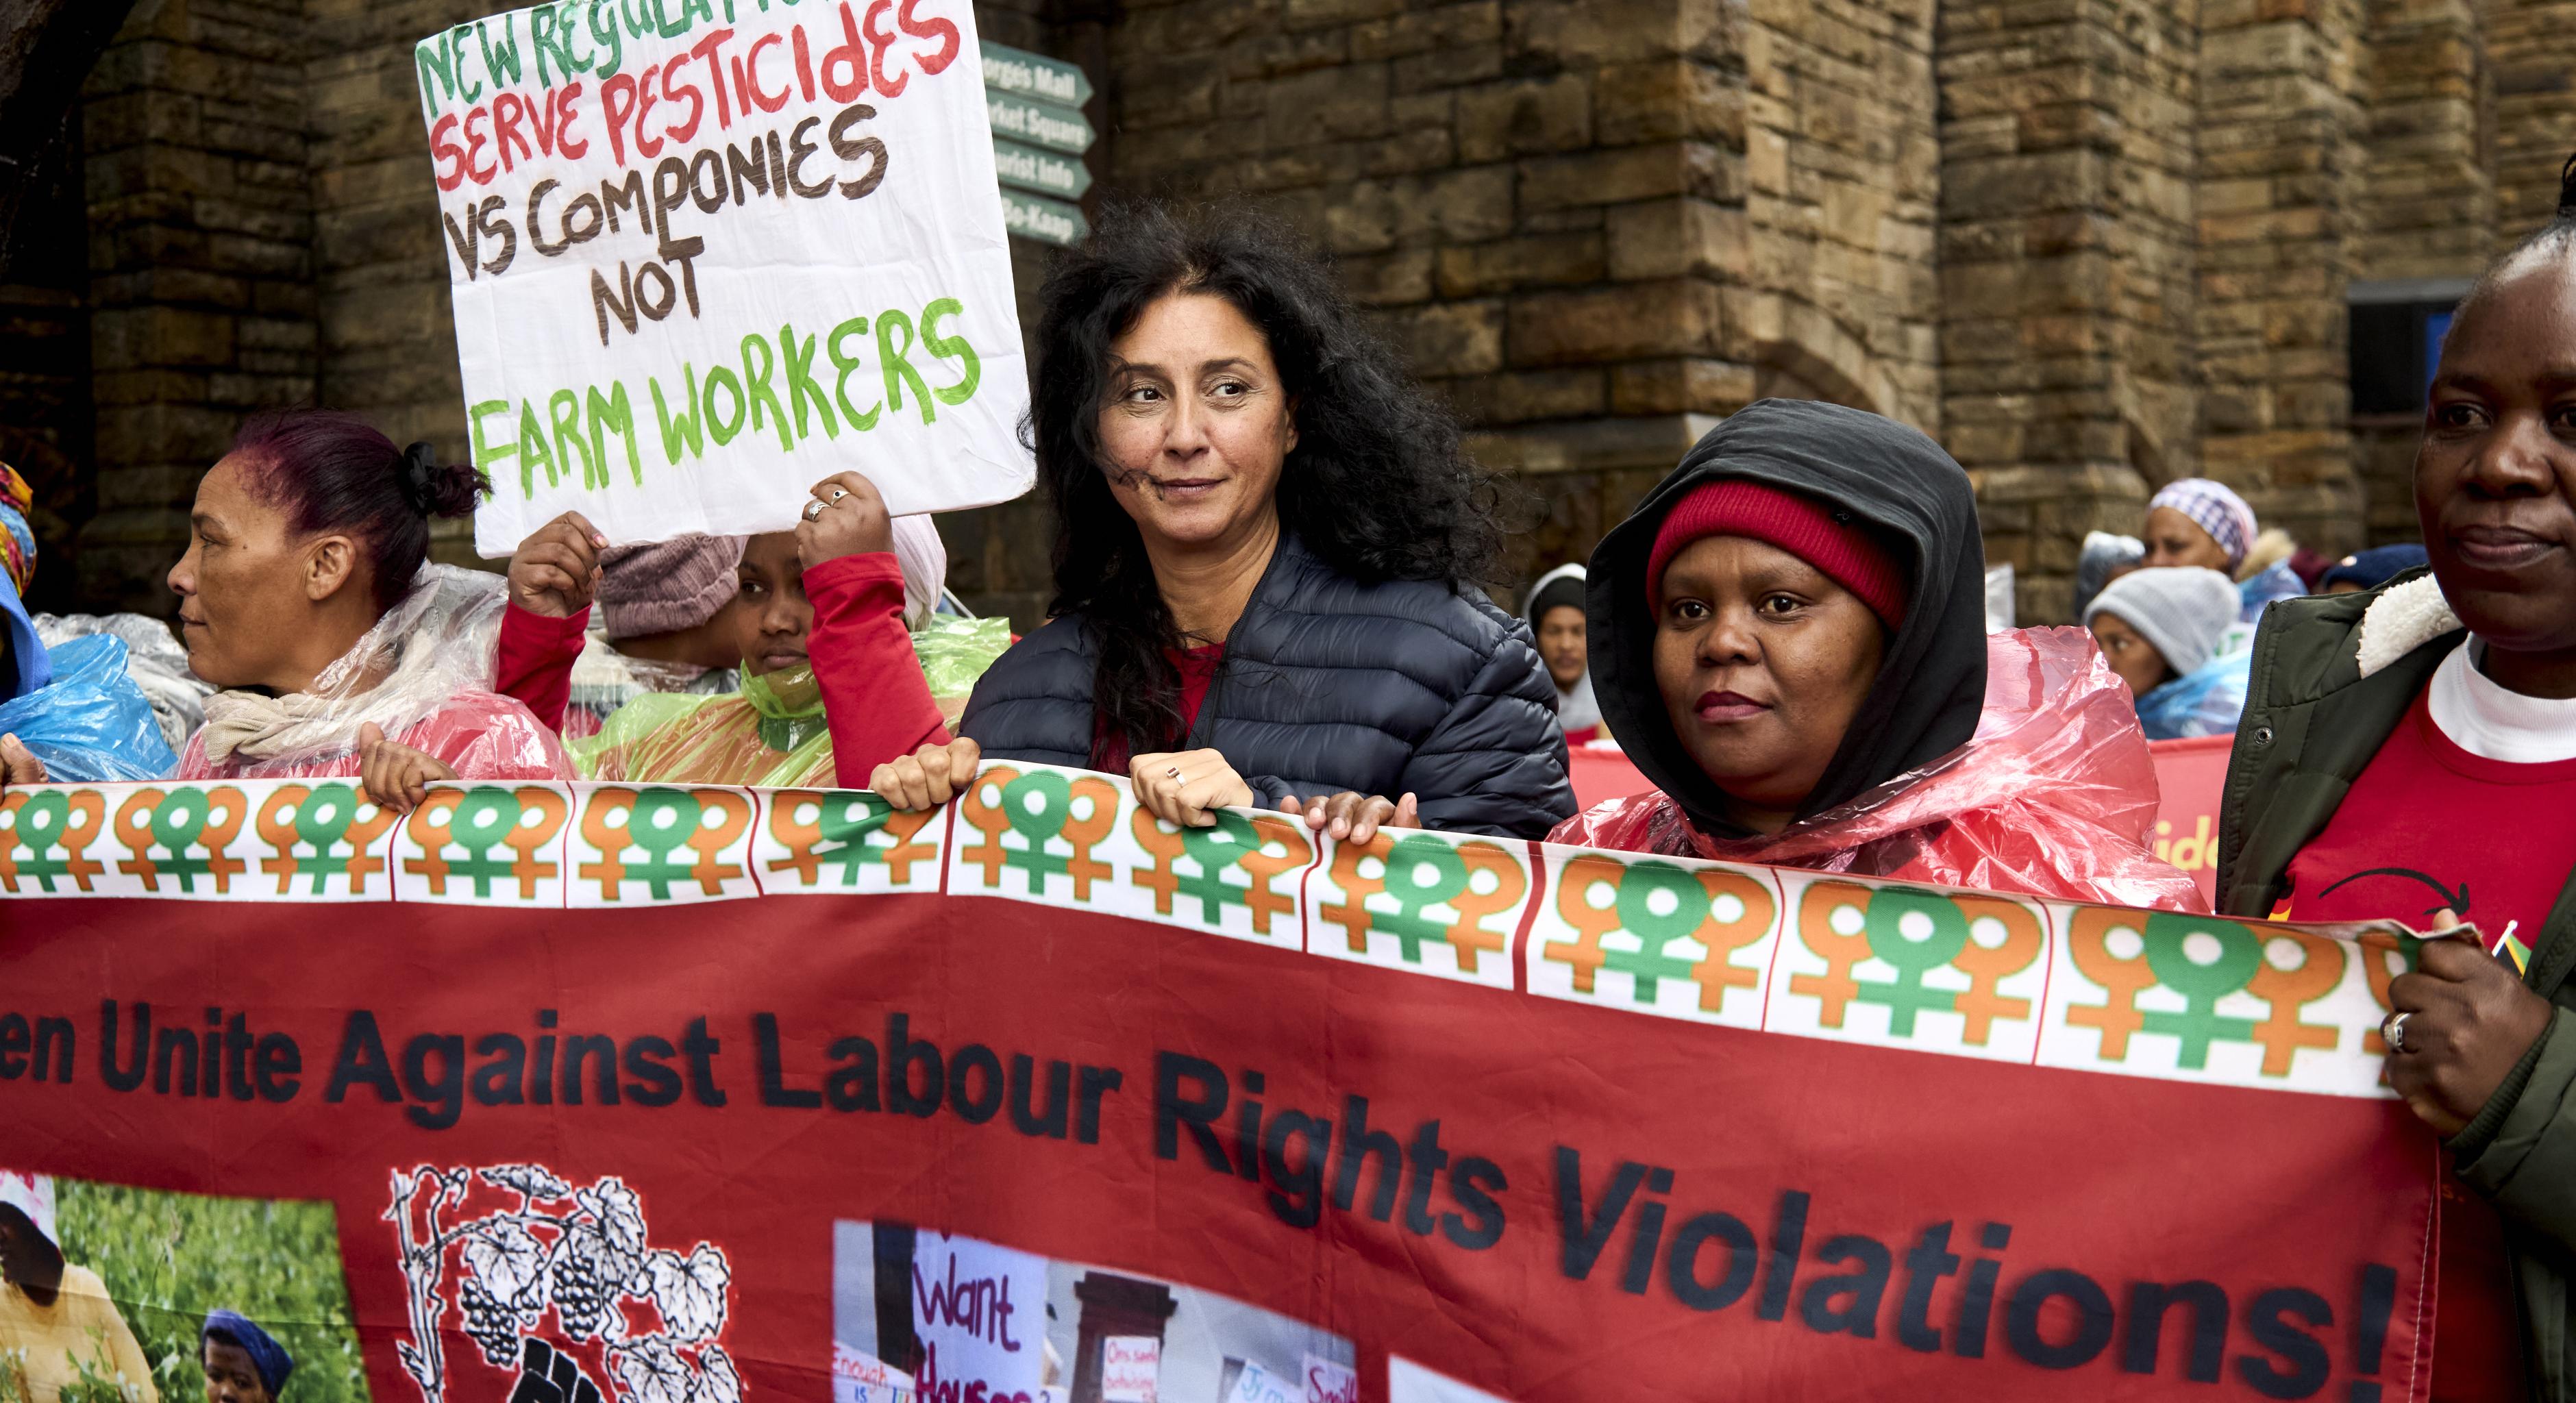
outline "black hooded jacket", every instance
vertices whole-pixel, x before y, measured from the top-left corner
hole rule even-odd
[[[1633,763],[1712,837],[1751,836],[1725,818],[1723,796],[1682,745],[1670,721],[1652,669],[1655,612],[1647,595],[1647,570],[1657,531],[1675,504],[1705,483],[1740,478],[1805,494],[1848,514],[1891,550],[1909,584],[1905,616],[1887,643],[1880,673],[1821,779],[1796,816],[1809,818],[1965,744],[1976,731],[1987,685],[1982,542],[1973,491],[1964,470],[1931,439],[1911,427],[1867,412],[1816,402],[1767,399],[1752,404],[1704,436],[1655,490],[1599,543],[1590,560],[1586,609],[1594,690],[1606,723]]]

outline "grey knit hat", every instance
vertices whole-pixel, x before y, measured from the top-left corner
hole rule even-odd
[[[602,573],[595,593],[605,630],[612,639],[676,632],[707,622],[739,590],[737,572],[747,537],[691,534],[663,542],[610,548],[600,554]]]
[[[2221,572],[2201,567],[2159,567],[2136,570],[2110,581],[2086,607],[2083,621],[2089,626],[2094,617],[2107,611],[2129,624],[2156,649],[2176,677],[2188,675],[2206,664],[2242,610],[2239,588]]]

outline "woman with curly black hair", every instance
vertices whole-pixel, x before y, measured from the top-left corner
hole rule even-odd
[[[935,723],[903,727],[926,742],[902,756],[877,743],[867,786],[908,808],[944,802],[986,756],[1129,772],[1140,802],[1174,823],[1208,825],[1215,807],[1260,805],[1303,812],[1311,826],[1365,841],[1381,823],[1536,837],[1574,810],[1554,692],[1525,628],[1474,588],[1500,554],[1497,487],[1460,453],[1456,426],[1359,325],[1324,262],[1275,224],[1227,209],[1188,223],[1143,207],[1117,216],[1046,284],[1036,343],[1030,435],[1055,521],[1053,617],[984,674],[953,742]],[[897,674],[841,647],[839,574],[821,562],[840,552],[818,538],[806,577],[819,614],[812,646],[818,669]],[[810,537],[868,514],[872,491],[822,492]]]

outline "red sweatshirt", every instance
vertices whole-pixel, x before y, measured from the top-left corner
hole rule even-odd
[[[922,671],[903,618],[903,580],[892,552],[872,552],[829,560],[803,572],[803,584],[815,616],[807,644],[831,733],[839,785],[864,789],[876,767],[928,744],[946,744],[952,739]]]
[[[560,734],[569,700],[571,672],[583,646],[589,607],[561,619],[536,615],[512,601],[506,606],[498,639],[494,689],[521,702],[543,723]]]

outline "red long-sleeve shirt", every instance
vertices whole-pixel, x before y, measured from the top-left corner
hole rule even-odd
[[[560,734],[569,702],[571,671],[583,648],[589,607],[564,618],[550,618],[530,612],[513,601],[505,607],[497,647],[495,690],[519,701],[547,726]]]
[[[808,648],[832,737],[838,783],[847,788],[865,788],[875,767],[929,744],[947,744],[952,738],[922,671],[903,618],[903,579],[892,552],[872,552],[828,560],[803,572],[803,584],[815,613]]]

